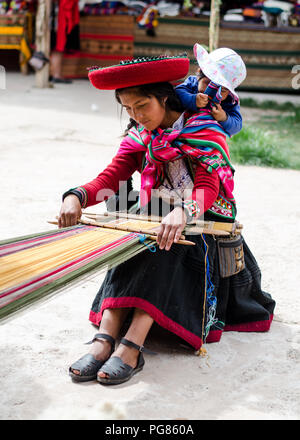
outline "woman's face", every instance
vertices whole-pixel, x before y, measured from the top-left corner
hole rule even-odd
[[[129,116],[133,119],[138,123],[144,126],[147,130],[152,131],[159,127],[163,127],[166,119],[166,109],[164,104],[166,100],[166,98],[162,104],[155,96],[144,96],[138,93],[138,89],[133,89],[129,90],[123,91],[119,94],[119,98],[123,107],[125,108]]]

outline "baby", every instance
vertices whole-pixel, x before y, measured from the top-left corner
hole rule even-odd
[[[194,53],[199,65],[199,70],[198,75],[189,76],[183,83],[176,87],[176,93],[180,99],[184,107],[189,111],[196,112],[201,108],[211,108],[212,117],[220,123],[224,130],[230,137],[239,132],[242,127],[242,117],[240,112],[239,99],[235,89],[243,82],[246,77],[246,67],[241,57],[234,51],[228,48],[220,48],[208,53],[200,44],[195,44],[194,49]]]

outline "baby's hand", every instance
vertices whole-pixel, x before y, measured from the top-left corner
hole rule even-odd
[[[214,105],[212,108],[212,115],[216,121],[223,122],[227,120],[227,114],[223,109],[220,104],[216,104],[216,108]]]
[[[201,108],[205,107],[208,103],[208,95],[202,93],[198,93],[196,97],[196,104],[197,108]]]

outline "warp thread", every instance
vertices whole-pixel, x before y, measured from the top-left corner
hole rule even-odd
[[[149,244],[144,241],[148,238],[147,237],[145,234],[135,234],[139,237],[139,241],[147,247],[150,252],[156,252],[156,245],[154,244]]]

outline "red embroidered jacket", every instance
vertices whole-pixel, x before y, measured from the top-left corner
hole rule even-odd
[[[143,152],[134,153],[119,155],[115,156],[110,164],[94,179],[86,184],[75,189],[74,193],[79,196],[83,208],[94,205],[105,200],[119,190],[119,182],[126,182],[135,171],[141,171],[143,156]],[[204,212],[211,207],[217,197],[219,190],[219,179],[216,171],[214,170],[209,174],[203,167],[198,165],[195,172],[194,183],[191,199],[196,201],[198,205],[203,207]],[[62,196],[65,197],[74,190],[70,190]],[[111,190],[110,195],[106,190]],[[196,191],[200,189],[203,191]]]

